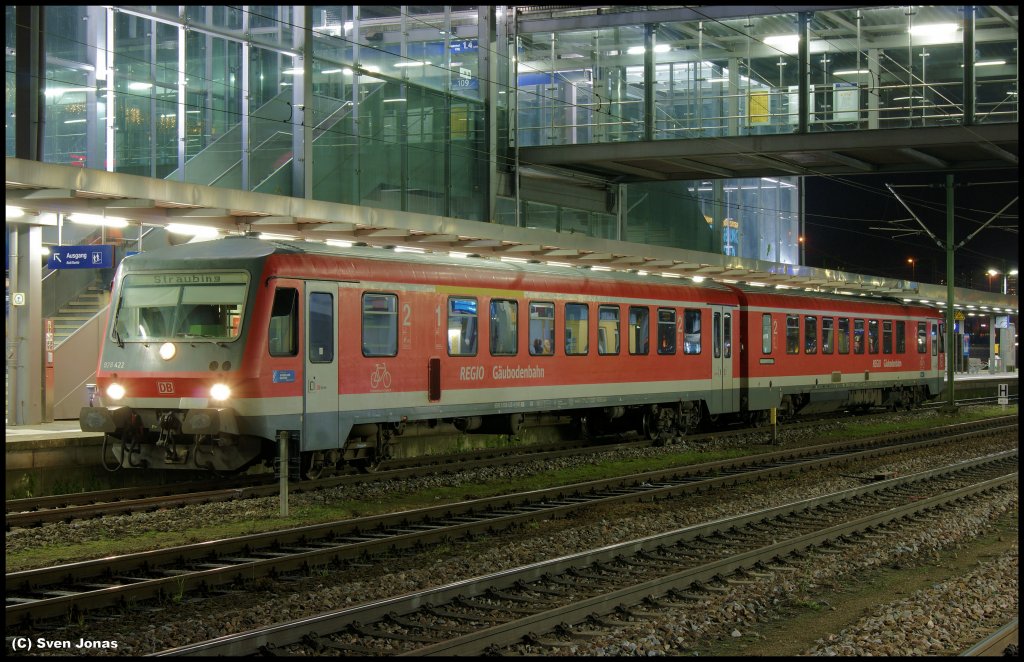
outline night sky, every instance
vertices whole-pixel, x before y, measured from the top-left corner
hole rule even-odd
[[[887,175],[812,177],[805,178],[806,232],[805,262],[808,266],[837,269],[858,274],[907,279],[936,284],[945,283],[946,254],[884,185],[890,184],[932,233],[944,243],[946,236],[946,205],[945,172]],[[981,290],[989,289],[988,269],[1008,270],[1018,268],[1019,238],[1018,203],[1014,202],[1000,216],[954,254],[955,286]],[[955,243],[961,242],[1019,194],[1018,169],[954,173]],[[912,256],[917,261],[914,268],[907,262]],[[911,184],[929,187],[899,188]],[[1009,182],[1002,184],[980,185],[988,182]],[[993,277],[992,289],[998,285]]]

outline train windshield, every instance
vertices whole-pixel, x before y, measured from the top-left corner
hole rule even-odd
[[[130,274],[123,279],[113,330],[113,339],[117,342],[166,340],[193,338],[220,340],[231,340],[239,337],[249,278],[247,272],[205,272],[200,274],[190,273]]]

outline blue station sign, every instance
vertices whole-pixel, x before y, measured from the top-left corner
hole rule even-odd
[[[48,260],[48,267],[54,269],[112,268],[114,252],[112,245],[86,245],[84,246],[60,246],[52,247]]]

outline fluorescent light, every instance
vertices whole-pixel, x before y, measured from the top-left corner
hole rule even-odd
[[[419,253],[421,254],[426,253],[426,250],[422,248],[414,247],[395,246],[393,250],[397,253]]]
[[[6,205],[6,218],[20,218],[24,216],[24,210],[19,207],[8,205]]]
[[[661,273],[662,276],[668,278],[682,278],[682,275],[680,274],[665,272]]]
[[[787,34],[785,35],[780,35],[768,36],[763,39],[764,44],[770,46],[775,47],[787,53],[791,52],[795,53],[799,45],[800,37],[796,34]]]
[[[700,283],[704,281],[705,277],[697,275],[693,276],[691,276],[691,280],[695,283]]]
[[[468,258],[470,254],[466,252],[454,251],[449,251],[448,254],[449,256],[457,258]]]
[[[335,239],[329,239],[325,240],[326,244],[339,247],[349,247],[353,246],[353,242],[351,241]]]
[[[260,233],[258,237],[259,239],[268,240],[293,240],[297,238],[291,235],[287,235],[271,233]]]
[[[595,265],[591,267],[592,272],[593,271],[612,271],[612,268],[605,266]]]
[[[906,96],[902,97],[894,98],[893,101],[899,101],[917,99],[922,99],[925,97],[919,96]]]
[[[65,120],[64,123],[67,124],[84,123],[88,121],[85,119],[74,119],[72,120]]]
[[[68,220],[78,224],[101,226],[120,228],[126,227],[128,223],[126,219],[115,217],[105,217],[100,215],[75,213],[68,216]]]
[[[1006,64],[1006,60],[990,60],[988,61],[981,61],[975,62],[974,66],[997,66]],[[961,69],[965,65],[961,64]]]
[[[133,82],[128,84],[128,90],[145,90],[149,89],[153,87],[152,83],[137,82]]]
[[[836,71],[832,74],[836,76],[851,75],[859,75],[866,74],[870,73],[869,70],[859,69],[854,70],[846,70]]]
[[[527,259],[523,258],[511,257],[500,257],[500,261],[511,263],[526,263]]]
[[[282,75],[303,75],[303,68],[289,68],[281,71]]]
[[[638,46],[634,46],[627,49],[627,54],[633,55],[645,53],[646,48],[642,45]],[[670,45],[666,44],[659,44],[654,46],[653,52],[660,53],[669,52],[671,49]]]
[[[428,61],[415,61],[411,62],[400,62],[393,65],[396,68],[407,67],[426,66],[432,64]]]
[[[328,70],[323,70],[321,73],[326,75],[327,74],[343,73],[343,69],[326,69]],[[348,72],[351,73],[351,71]]]
[[[934,24],[921,24],[910,27],[908,31],[912,36],[933,37],[946,36],[953,32],[957,31],[959,27],[956,23],[936,23]]]
[[[203,237],[215,237],[219,235],[219,231],[215,228],[207,226],[192,225],[188,224],[171,223],[167,225],[165,229],[169,232],[177,234],[184,234]]]
[[[384,103],[402,102],[406,102],[406,98],[392,98],[390,99],[384,99],[383,102]]]

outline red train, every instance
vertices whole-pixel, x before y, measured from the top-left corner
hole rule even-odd
[[[373,465],[414,434],[451,427],[466,433],[515,433],[538,417],[571,417],[584,435],[611,429],[634,429],[650,437],[693,429],[704,420],[766,420],[772,407],[785,416],[847,407],[910,406],[939,393],[944,367],[941,313],[931,308],[882,299],[692,282],[681,279],[360,247],[342,248],[311,242],[275,242],[237,237],[167,248],[125,258],[117,275],[97,375],[104,402],[81,410],[82,430],[107,432],[121,466],[236,471],[276,458],[278,439],[287,434],[307,476],[342,462]]]

